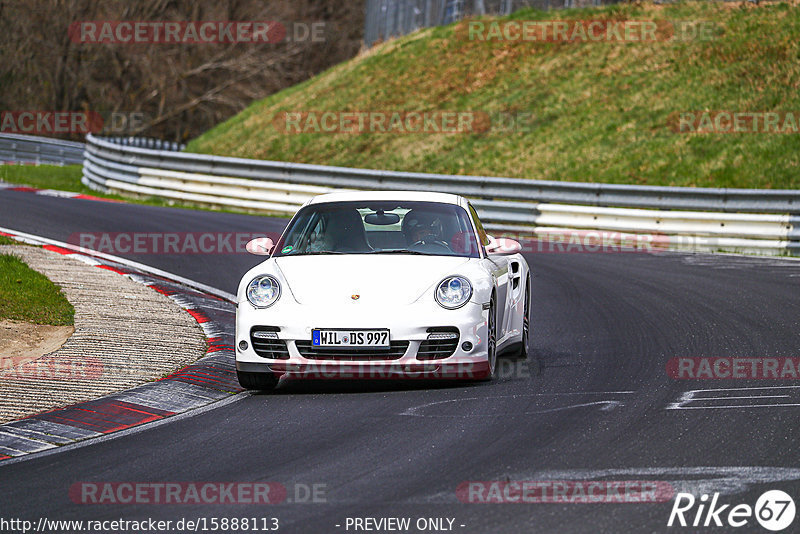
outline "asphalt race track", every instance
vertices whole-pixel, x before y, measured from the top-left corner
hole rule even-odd
[[[420,386],[394,383],[288,383],[272,394],[240,394],[234,402],[104,441],[0,466],[1,517],[89,520],[277,517],[281,532],[346,532],[347,517],[454,518],[454,532],[697,532],[705,529],[666,527],[673,502],[608,504],[463,503],[455,492],[466,481],[536,481],[559,480],[666,481],[676,490],[695,494],[720,492],[720,502],[754,504],[759,495],[772,488],[800,496],[800,430],[796,429],[800,404],[800,383],[796,380],[678,380],[668,377],[667,362],[674,357],[797,357],[800,346],[800,261],[671,253],[538,253],[527,256],[533,272],[532,351],[527,360],[504,360],[501,379],[490,384]],[[278,232],[288,220],[49,197],[14,191],[0,191],[0,226],[65,241],[75,232]],[[68,492],[76,482],[279,482],[287,488],[289,501],[271,506],[233,505],[74,504]],[[241,274],[260,259],[249,255],[127,255],[126,257],[234,293]],[[764,532],[753,519],[737,532]],[[308,502],[305,489],[319,487],[317,502]]]

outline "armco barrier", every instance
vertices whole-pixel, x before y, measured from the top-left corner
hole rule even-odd
[[[83,160],[84,144],[80,143],[36,136],[0,133],[0,162],[66,165],[71,164],[81,164]]]
[[[154,196],[222,207],[230,207],[262,212],[292,213],[310,197],[328,191],[376,189],[428,190],[457,193],[471,198],[487,227],[496,233],[521,233],[546,239],[571,233],[584,234],[588,231],[624,234],[647,234],[658,236],[659,244],[674,249],[800,255],[800,191],[661,187],[543,181],[508,178],[462,176],[384,171],[244,159],[144,148],[125,141],[104,139],[89,135],[87,139],[83,182],[94,189],[134,195]]]
[[[0,163],[21,163],[65,165],[72,164],[82,164],[84,160],[85,143],[68,141],[40,136],[0,133]],[[158,150],[180,151],[184,149],[185,145],[158,139],[135,137],[123,137],[114,139],[116,143],[127,146]]]
[[[428,190],[456,193],[475,198],[516,200],[526,202],[543,202],[598,206],[760,213],[800,213],[800,191],[667,187],[544,181],[510,178],[463,176],[373,170],[245,159],[129,147],[89,135],[87,139],[87,151],[99,160],[127,165],[133,168],[147,168],[213,175],[342,188]]]

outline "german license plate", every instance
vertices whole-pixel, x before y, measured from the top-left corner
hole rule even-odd
[[[317,348],[338,347],[353,347],[390,348],[389,329],[366,330],[314,329],[312,332],[312,346]]]

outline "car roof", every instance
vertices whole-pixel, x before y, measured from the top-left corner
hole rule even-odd
[[[307,202],[307,204],[314,204],[336,202],[363,201],[381,201],[385,200],[394,201],[404,201],[433,202],[466,206],[466,201],[461,196],[453,194],[433,192],[417,191],[349,191],[345,192],[329,193],[316,196]]]

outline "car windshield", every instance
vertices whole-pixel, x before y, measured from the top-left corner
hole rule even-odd
[[[311,204],[302,209],[294,218],[275,250],[274,256],[342,254],[408,254],[471,257],[479,257],[478,244],[466,210],[456,205],[432,202],[374,201]]]

